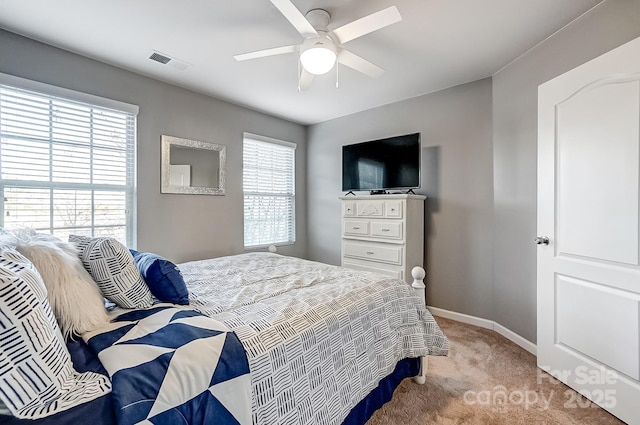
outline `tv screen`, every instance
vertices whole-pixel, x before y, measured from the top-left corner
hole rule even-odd
[[[420,184],[420,133],[410,134],[343,146],[342,154],[343,164],[342,169],[343,173],[342,184],[343,191],[353,191],[399,189],[405,189],[418,188]]]

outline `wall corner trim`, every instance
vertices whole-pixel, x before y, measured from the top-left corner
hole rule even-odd
[[[474,316],[442,309],[436,307],[428,306],[428,309],[433,315],[461,322],[492,330],[503,336],[512,342],[534,355],[537,355],[537,346],[533,343],[521,336],[496,322]]]

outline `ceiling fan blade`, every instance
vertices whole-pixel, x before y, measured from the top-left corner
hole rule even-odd
[[[340,45],[357,38],[385,27],[400,21],[403,19],[395,5],[366,16],[350,23],[344,25],[332,31],[338,40]]]
[[[298,46],[294,45],[288,45],[290,46],[285,46],[267,49],[236,55],[234,57],[237,61],[241,61],[258,58],[276,55],[296,52]]]
[[[298,87],[298,91],[303,91],[309,88],[313,80],[314,75],[310,73],[303,68],[302,69],[299,78]]]
[[[309,22],[305,17],[293,4],[290,0],[271,0],[272,3],[296,29],[304,38],[314,35],[317,36],[318,34],[314,27]]]
[[[338,62],[355,70],[369,76],[373,78],[377,78],[381,76],[384,72],[384,70],[376,65],[347,50],[342,49],[338,55]]]

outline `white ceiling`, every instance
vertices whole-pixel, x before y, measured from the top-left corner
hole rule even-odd
[[[404,19],[400,22],[350,42],[345,47],[386,70],[382,77],[374,79],[342,66],[339,70],[340,88],[335,88],[335,71],[315,78],[309,90],[299,93],[297,89],[297,55],[293,53],[241,62],[234,61],[233,55],[266,48],[301,43],[302,37],[269,0],[107,0],[0,0],[0,27],[64,49],[170,83],[303,124],[312,124],[490,76],[519,56],[600,2],[594,0],[292,0],[303,14],[314,8],[323,8],[332,15],[329,30],[395,4]],[[182,71],[148,59],[154,50],[188,64],[188,69]]]

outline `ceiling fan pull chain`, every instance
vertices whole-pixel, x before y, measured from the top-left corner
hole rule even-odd
[[[337,90],[339,87],[339,62],[336,62],[336,66],[335,64],[336,70],[336,84],[335,86]]]
[[[298,80],[298,84],[297,86],[299,94],[301,91],[301,64],[299,59],[297,61],[297,65],[298,70],[297,72]]]

